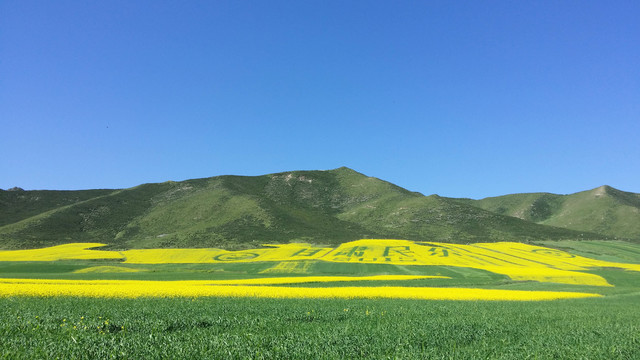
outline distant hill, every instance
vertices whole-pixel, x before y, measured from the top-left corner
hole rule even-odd
[[[116,190],[56,191],[0,191],[0,248],[11,249],[40,247],[72,242],[104,242],[116,249],[172,247],[220,247],[230,249],[254,247],[264,243],[306,242],[322,244],[334,244],[364,238],[396,238],[420,241],[438,241],[454,243],[570,239],[598,239],[604,237],[594,232],[572,230],[538,224],[511,216],[511,209],[498,214],[476,207],[485,203],[446,198],[435,195],[427,196],[407,190],[380,179],[369,177],[347,168],[326,171],[297,171],[251,177],[243,176],[222,176],[184,181],[140,185],[133,188]]]
[[[544,225],[548,225],[581,231],[600,233],[610,238],[621,238],[640,239],[640,194],[621,191],[606,185],[594,189],[567,195],[561,195],[546,193],[532,193],[508,195],[475,200],[465,199],[460,201],[465,204],[472,205],[500,214],[511,216]]]

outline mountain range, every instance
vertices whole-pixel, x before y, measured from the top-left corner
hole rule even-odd
[[[296,171],[258,176],[221,176],[183,181],[146,184],[126,189],[107,189],[72,191],[34,190],[29,192],[18,188],[0,191],[0,249],[21,249],[42,247],[73,242],[98,242],[108,244],[110,249],[201,247],[240,249],[257,247],[267,243],[303,242],[330,245],[365,238],[386,238],[459,243],[510,241],[529,242],[538,240],[623,239],[640,240],[640,194],[625,192],[606,186],[570,195],[541,193],[508,195],[478,200],[449,198],[436,195],[424,196],[379,179],[366,176],[346,167],[324,171]]]
[[[511,216],[539,224],[597,233],[610,237],[636,239],[640,238],[640,194],[622,191],[609,186],[605,185],[597,188],[568,195],[560,195],[548,193],[537,193],[515,194],[477,200],[461,199],[461,202],[500,214]]]

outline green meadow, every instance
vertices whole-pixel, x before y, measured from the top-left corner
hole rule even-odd
[[[3,310],[0,314],[0,357],[10,359],[107,359],[160,358],[262,359],[357,358],[388,359],[405,358],[468,359],[493,358],[516,359],[580,358],[591,359],[636,359],[640,357],[640,312],[636,311],[640,294],[593,299],[565,300],[542,302],[487,302],[383,300],[286,300],[235,298],[113,299],[104,300],[80,298],[12,298],[0,300]]]

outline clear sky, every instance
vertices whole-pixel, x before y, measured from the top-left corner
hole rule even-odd
[[[273,1],[60,1],[0,0],[0,188],[53,189],[123,188],[145,183],[233,174],[256,175],[293,170],[324,170],[345,166],[425,194],[477,198],[523,192],[573,193],[606,184],[627,191],[640,192],[640,1]]]

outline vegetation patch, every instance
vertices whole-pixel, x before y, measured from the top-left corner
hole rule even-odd
[[[145,270],[138,269],[119,266],[96,266],[80,269],[73,272],[75,273],[126,273],[143,271]]]

